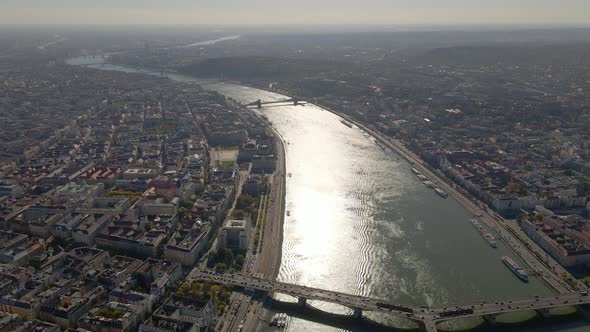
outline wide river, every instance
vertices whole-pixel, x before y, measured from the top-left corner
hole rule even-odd
[[[385,299],[413,305],[437,305],[467,303],[477,303],[481,301],[548,295],[552,293],[536,276],[525,284],[503,265],[500,259],[503,255],[516,256],[501,241],[494,250],[470,222],[471,215],[454,199],[444,199],[428,188],[410,171],[411,165],[394,152],[380,148],[371,136],[356,127],[351,128],[342,123],[340,117],[315,105],[267,107],[261,110],[268,118],[285,143],[287,172],[285,225],[281,267],[278,279],[286,282]],[[203,86],[241,102],[264,101],[285,99],[283,95],[234,84],[218,83]],[[289,322],[288,331],[334,331],[326,325],[292,318]],[[347,313],[348,309],[329,304],[310,302],[313,306],[327,311]],[[101,69],[137,72],[132,68],[106,64],[93,67]],[[171,80],[204,82],[198,79],[170,73]],[[87,61],[96,63],[95,59],[72,59],[69,64],[82,64]],[[381,321],[390,321],[389,317],[378,317],[367,312],[368,317]]]

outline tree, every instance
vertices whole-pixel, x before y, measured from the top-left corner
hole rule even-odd
[[[244,256],[241,254],[237,254],[235,258],[232,267],[236,270],[241,270],[242,267],[244,263]]]
[[[508,192],[513,193],[518,192],[521,188],[521,184],[517,182],[510,182],[507,186],[507,188],[506,188]]]
[[[223,288],[222,286],[218,285],[212,285],[210,289],[210,293],[213,297],[214,294],[216,296]]]
[[[202,288],[204,293],[209,294],[210,294],[211,286],[212,285],[208,283],[204,283]]]
[[[243,209],[251,205],[255,202],[255,198],[247,194],[241,194],[238,198],[236,204],[236,208],[239,209]]]
[[[190,288],[189,284],[185,283],[182,283],[177,290],[176,293],[177,296],[185,296],[187,292]]]
[[[215,265],[215,271],[219,273],[224,273],[227,269],[227,265],[223,263],[219,263]]]
[[[225,248],[223,251],[223,261],[226,265],[230,265],[234,259],[234,256],[232,250]]]
[[[231,295],[231,292],[226,290],[222,292],[221,296],[221,300],[224,302],[228,302]]]
[[[181,206],[190,210],[194,205],[194,201],[190,199],[187,199],[187,200],[181,203]]]
[[[183,206],[182,206],[180,207],[179,207],[178,211],[180,216],[183,217],[187,215],[189,211],[189,209]]]
[[[234,210],[232,214],[232,218],[237,219],[243,219],[244,217],[244,212],[242,210],[236,209],[238,210]]]

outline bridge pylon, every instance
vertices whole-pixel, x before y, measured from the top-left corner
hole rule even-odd
[[[488,322],[490,325],[495,326],[497,322],[496,319],[497,315],[489,314],[491,315],[485,315],[483,316],[484,320]]]
[[[356,319],[362,319],[363,315],[362,314],[362,310],[358,308],[353,308],[353,317]]]
[[[303,297],[299,297],[298,300],[298,305],[303,307],[306,306],[307,302],[307,298]]]
[[[423,321],[419,322],[419,331],[426,332],[437,332],[437,324],[432,319],[428,318],[427,318]]]
[[[544,308],[542,309],[537,309],[536,311],[544,318],[549,318],[551,317],[551,313],[549,309],[548,308]]]

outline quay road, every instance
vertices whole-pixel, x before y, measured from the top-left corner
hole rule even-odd
[[[275,173],[269,179],[270,188],[271,188],[266,207],[266,218],[263,235],[260,239],[262,246],[261,252],[252,256],[248,259],[246,265],[252,262],[252,266],[248,265],[245,266],[246,271],[253,275],[267,279],[274,279],[280,266],[283,231],[283,221],[285,213],[285,192],[286,170],[284,150],[284,143],[279,134],[273,130],[275,135],[277,162]],[[262,302],[252,299],[248,303],[248,299],[244,298],[243,302],[247,303],[244,310],[240,312],[236,315],[235,321],[239,321],[243,327],[242,331],[254,331],[260,322],[260,317],[267,316],[268,312],[263,306]],[[232,332],[237,330],[226,330]]]
[[[275,136],[277,164],[275,172],[269,177],[270,193],[266,208],[266,221],[264,225],[264,233],[260,240],[262,241],[262,249],[256,260],[255,265],[252,272],[268,279],[274,279],[278,272],[282,257],[281,253],[282,249],[283,227],[285,211],[286,177],[285,150],[283,141],[279,134],[273,130]]]
[[[269,279],[274,279],[280,266],[283,231],[283,222],[285,211],[285,190],[286,172],[284,144],[279,134],[269,126],[275,137],[277,163],[275,172],[269,177],[270,193],[261,206],[258,218],[258,223],[265,219],[263,232],[260,241],[261,250],[257,253],[257,249],[253,244],[255,237],[251,237],[248,251],[245,258],[243,273]],[[261,317],[267,316],[268,312],[264,307],[263,302],[243,294],[235,295],[230,302],[230,306],[215,328],[216,331],[231,332],[240,331],[254,331],[260,322]]]
[[[548,309],[564,306],[575,306],[590,303],[590,297],[585,293],[570,293],[547,297],[536,297],[528,299],[495,301],[482,302],[477,304],[439,307],[430,308],[425,306],[417,307],[393,303],[389,301],[308,287],[273,281],[266,279],[255,278],[240,274],[218,274],[194,269],[188,278],[195,281],[205,281],[273,293],[280,293],[296,297],[300,305],[306,305],[307,300],[317,300],[345,306],[353,310],[353,315],[358,318],[362,318],[362,311],[375,311],[389,314],[419,322],[422,328],[430,332],[437,331],[437,324],[441,322],[454,319],[478,316],[482,316],[493,323],[496,315],[512,312],[527,310],[537,310],[543,315],[549,315]]]

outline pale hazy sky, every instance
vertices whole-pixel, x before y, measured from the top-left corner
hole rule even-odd
[[[590,0],[290,0],[95,0],[0,0],[0,23],[9,24],[216,24],[372,24],[573,24],[590,24]]]

